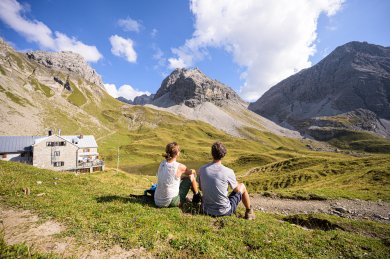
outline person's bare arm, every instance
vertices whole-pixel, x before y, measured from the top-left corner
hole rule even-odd
[[[189,176],[192,175],[196,176],[196,171],[194,169],[190,169],[186,168],[186,172],[185,170],[184,174]]]
[[[178,170],[178,177],[181,177],[183,174],[187,176],[193,175],[196,176],[196,171],[194,169],[190,169],[185,166],[186,165],[180,164]]]

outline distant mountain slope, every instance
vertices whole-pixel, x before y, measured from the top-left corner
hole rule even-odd
[[[257,101],[249,105],[249,109],[277,123],[291,128],[300,129],[303,121],[320,116],[331,116],[356,110],[361,108],[375,113],[383,125],[387,125],[390,118],[390,47],[384,47],[363,42],[351,42],[337,48],[320,62],[312,67],[304,70],[282,81],[270,89]]]
[[[110,130],[106,121],[99,119],[100,111],[119,106],[113,98],[109,96],[103,88],[101,77],[88,64],[80,55],[70,52],[35,52],[21,53],[17,52],[0,38],[0,116],[1,122],[0,135],[41,135],[49,128],[61,128],[64,133],[73,134],[81,132],[92,134],[101,134]]]
[[[221,83],[206,76],[198,69],[175,69],[168,77],[164,79],[159,89],[150,104],[153,107],[172,112],[193,120],[200,120],[208,123],[221,130],[235,136],[243,136],[243,128],[248,127],[263,131],[268,131],[279,135],[293,137],[299,137],[298,133],[281,127],[270,121],[252,112],[247,109],[248,104],[240,98],[238,94],[231,88]]]
[[[155,94],[148,95],[144,94],[135,97],[133,101],[121,96],[117,98],[116,99],[122,102],[133,105],[143,105],[148,104],[152,102],[155,95]]]

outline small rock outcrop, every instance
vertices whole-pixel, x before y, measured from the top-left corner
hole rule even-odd
[[[31,52],[27,52],[26,55],[29,59],[41,64],[49,68],[76,74],[88,81],[99,86],[103,88],[103,84],[102,80],[100,76],[86,61],[82,56],[76,53],[68,51],[56,52],[36,51]]]
[[[184,104],[189,107],[193,108],[204,102],[209,102],[219,106],[223,106],[228,102],[232,102],[246,106],[246,102],[241,99],[231,88],[215,80],[211,79],[201,72],[198,68],[192,69],[187,69],[183,68],[181,69],[175,69],[168,77],[164,79],[159,89],[154,97],[153,101],[168,95],[168,98],[175,104]]]

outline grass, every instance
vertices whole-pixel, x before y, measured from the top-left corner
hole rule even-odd
[[[20,57],[18,53],[10,52],[8,52],[8,54],[16,63],[18,67],[22,70],[24,69],[23,61],[21,57]]]
[[[336,137],[329,140],[329,143],[343,149],[350,149],[376,153],[390,153],[390,139],[388,139],[374,135],[370,133],[354,131],[342,130]]]
[[[57,256],[53,254],[47,254],[35,252],[30,251],[32,250],[28,245],[22,244],[7,245],[1,232],[0,233],[0,258],[35,258],[39,259],[52,258],[62,258],[59,256]]]
[[[69,81],[72,91],[72,93],[67,97],[68,101],[75,105],[79,107],[85,104],[87,100],[86,99],[86,98],[76,85],[71,81]]]
[[[53,96],[54,95],[54,91],[49,87],[39,82],[37,79],[33,78],[32,80],[31,78],[31,83],[36,91],[40,91],[48,98]]]
[[[390,253],[389,239],[390,225],[366,221],[354,221],[326,215],[312,215],[310,220],[303,215],[295,215],[295,222],[309,224],[319,222],[326,222],[340,227],[329,230],[318,228],[307,230],[290,223],[281,216],[262,213],[256,213],[257,217],[255,221],[249,222],[237,217],[214,218],[203,215],[184,213],[179,208],[157,209],[148,199],[128,197],[129,193],[139,194],[151,184],[141,176],[110,172],[79,175],[44,170],[21,164],[0,161],[0,193],[1,203],[13,207],[33,210],[43,218],[55,219],[66,226],[66,231],[62,233],[62,237],[71,236],[83,245],[90,240],[97,240],[101,248],[117,245],[127,249],[143,247],[154,256],[163,257],[334,257],[388,257]],[[30,187],[32,195],[24,197],[20,189]],[[37,197],[35,194],[45,192],[45,196]],[[0,246],[0,253],[4,253],[4,246]],[[243,215],[243,210],[239,208],[239,214]],[[35,183],[42,180],[40,186]]]
[[[70,117],[66,112],[61,110],[62,109],[53,109],[52,107],[48,106],[51,109],[47,109],[47,113],[46,114],[43,118],[45,127],[47,128],[58,129],[58,128],[62,130],[63,134],[70,134],[68,135],[79,133],[76,131],[80,126],[77,120],[77,119]],[[89,132],[85,132],[86,135]]]
[[[6,93],[5,94],[6,96],[15,103],[17,104],[25,107],[26,105],[27,104],[31,106],[33,106],[33,104],[29,101],[28,100],[13,93],[7,90],[2,86],[0,84],[0,92]]]
[[[363,158],[344,157],[346,158],[328,157],[307,157],[287,159],[282,161],[269,164],[253,169],[250,175],[242,178],[250,190],[257,192],[274,192],[283,196],[302,199],[317,198],[323,197],[329,199],[340,198],[372,200],[376,200],[380,199],[390,201],[390,162],[387,156],[371,156]]]
[[[324,128],[315,129],[317,135],[321,136],[322,140],[326,141],[335,146],[342,149],[349,149],[362,151],[376,153],[390,153],[390,139],[385,138],[366,132],[356,131],[345,129],[340,129],[334,128],[330,129]]]
[[[3,67],[1,65],[0,67],[0,74],[4,75],[5,77],[6,73]]]

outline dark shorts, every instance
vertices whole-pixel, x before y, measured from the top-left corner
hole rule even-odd
[[[234,214],[239,204],[242,199],[242,193],[240,192],[233,192],[235,191],[231,192],[229,196],[228,197],[230,202],[231,208],[229,212],[224,215],[224,216],[228,216]]]
[[[235,213],[236,210],[239,204],[242,199],[242,193],[240,192],[234,192],[234,191],[230,193],[228,197],[231,207],[231,209],[226,213],[222,215],[214,215],[210,214],[205,211],[204,212],[204,207],[202,213],[203,213],[210,216],[215,217],[229,216]]]

